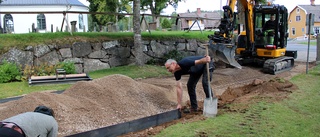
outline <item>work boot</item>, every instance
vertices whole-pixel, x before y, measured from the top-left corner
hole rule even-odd
[[[183,111],[183,113],[194,113],[198,112],[198,109],[188,108],[184,108]]]

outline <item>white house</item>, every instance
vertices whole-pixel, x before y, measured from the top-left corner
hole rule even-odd
[[[88,14],[76,13],[68,13],[64,16],[63,13],[51,13],[54,12],[72,11],[77,12],[88,12],[89,10],[87,6],[77,0],[1,0],[3,1],[0,5],[0,27],[3,28],[3,33],[27,33],[32,32],[32,26],[42,33],[47,32],[54,32],[62,30],[64,31],[68,28],[70,31],[71,27],[70,21],[76,21],[76,31],[81,32],[87,30],[88,26],[88,17],[87,19]],[[19,13],[16,12],[25,12],[29,14]],[[52,12],[50,13],[43,13],[45,12]],[[63,22],[64,17],[65,17],[65,21]],[[68,25],[66,24],[68,21]]]

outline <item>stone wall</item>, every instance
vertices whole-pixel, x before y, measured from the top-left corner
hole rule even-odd
[[[75,63],[77,73],[86,73],[92,71],[103,69],[107,69],[113,67],[127,65],[135,63],[134,55],[133,44],[133,40],[114,40],[112,41],[108,41],[96,43],[76,42],[70,45],[69,44],[61,45],[47,45],[29,46],[22,50],[15,48],[10,49],[7,53],[0,55],[0,61],[6,60],[10,62],[14,62],[23,67],[27,65],[31,66],[38,65],[45,63],[49,65],[54,65],[60,62],[65,61],[71,61]],[[180,51],[184,56],[195,55],[205,55],[205,48],[199,45],[204,44],[194,39],[179,39],[174,41],[158,40],[143,40],[144,51],[145,61],[155,58],[162,58],[164,54],[170,52],[168,51],[176,50]]]

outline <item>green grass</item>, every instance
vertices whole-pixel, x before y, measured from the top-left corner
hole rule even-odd
[[[63,90],[71,86],[69,85],[71,84],[60,84],[52,85],[34,86],[29,86],[27,82],[13,82],[9,83],[0,83],[0,99],[11,97],[18,96],[26,94],[33,92],[36,92],[50,90]]]
[[[116,67],[108,69],[95,71],[89,73],[89,76],[94,79],[100,78],[108,75],[117,74],[122,74],[128,76],[132,78],[143,78],[156,77],[160,77],[172,75],[171,73],[167,72],[167,70],[162,66],[155,66],[151,65],[139,66],[131,65],[129,66],[124,66]],[[27,82],[13,82],[11,83],[0,83],[0,99],[27,94],[33,92],[38,92],[48,90],[58,91],[59,90],[64,90],[70,87],[72,85],[70,84],[59,84],[51,85],[53,84],[41,85],[29,86]]]
[[[315,41],[310,41],[310,46],[316,46],[317,44],[317,42]],[[299,42],[299,44],[309,45],[308,44],[308,42]]]
[[[284,101],[272,103],[262,102],[250,106],[247,112],[241,113],[224,112],[221,110],[221,114],[214,118],[209,118],[203,121],[188,123],[182,123],[171,126],[167,128],[157,135],[155,136],[162,137],[164,136],[169,137],[173,136],[182,137],[191,137],[203,135],[205,133],[206,136],[241,137],[245,136],[248,137],[254,137],[258,136],[269,137],[269,136],[276,137],[319,137],[320,135],[319,131],[320,127],[320,91],[319,93],[320,85],[320,66],[318,66],[311,70],[309,74],[301,74],[292,78],[291,81],[299,87],[299,90],[295,91]]]
[[[75,32],[71,35],[70,33],[66,32],[58,32],[54,33],[38,33],[16,34],[12,34],[0,35],[0,54],[7,52],[10,48],[15,47],[20,48],[18,49],[23,49],[28,46],[35,46],[41,44],[71,44],[74,42],[84,41],[89,42],[94,42],[99,41],[99,42],[108,40],[121,39],[129,39],[133,40],[133,36],[134,36],[133,32],[118,32],[114,33],[106,32],[86,32],[88,33]],[[141,35],[142,39],[155,39],[157,40],[166,39],[166,40],[182,38],[191,39],[197,39],[203,41],[208,41],[207,36],[215,33],[212,31],[203,31],[202,33],[199,31],[188,31],[190,32],[184,31],[151,31],[151,35],[149,32],[142,32]]]

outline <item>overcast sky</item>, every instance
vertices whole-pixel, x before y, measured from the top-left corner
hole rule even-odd
[[[218,10],[222,8],[219,7],[226,5],[227,0],[184,0],[187,2],[179,2],[178,4],[177,13],[183,13],[188,11],[189,10],[191,12],[196,11],[197,8],[201,8],[201,10],[210,11]],[[306,5],[310,4],[310,0],[275,0],[274,2],[275,4],[284,5],[286,6],[289,12],[296,6],[299,5]],[[161,14],[165,15],[170,15],[174,10],[175,9],[171,6],[170,6],[163,11],[166,12]],[[79,0],[79,1],[88,6],[90,4],[86,1],[88,0]],[[316,0],[314,4],[319,5],[319,0]]]

